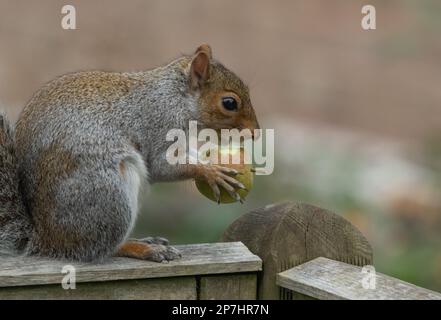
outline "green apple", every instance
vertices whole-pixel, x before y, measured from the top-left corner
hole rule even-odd
[[[250,164],[244,164],[244,153],[243,149],[235,149],[231,150],[227,149],[220,149],[220,154],[226,153],[226,152],[230,154],[230,164],[219,164],[222,166],[235,169],[240,173],[233,177],[244,185],[246,189],[236,189],[236,191],[240,196],[244,200],[253,186],[253,174],[252,170],[253,166]],[[196,186],[200,193],[209,199],[213,201],[217,202],[215,197],[213,191],[206,181],[200,180],[195,180]],[[237,200],[230,196],[228,192],[223,188],[219,186],[220,192],[220,203],[233,203],[237,201]],[[241,152],[241,163],[237,164],[233,164],[231,160],[231,155],[236,152]]]

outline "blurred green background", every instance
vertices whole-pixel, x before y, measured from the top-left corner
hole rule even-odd
[[[365,31],[360,28],[362,1],[331,0],[277,1],[247,0],[242,1],[224,0],[125,1],[109,0],[44,0],[38,1],[0,0],[0,105],[14,120],[35,91],[46,82],[63,73],[91,69],[126,71],[148,69],[165,63],[184,53],[191,53],[201,43],[210,42],[216,57],[241,76],[251,89],[252,99],[262,127],[275,129],[276,142],[274,175],[256,177],[255,186],[244,204],[218,205],[200,196],[191,182],[155,185],[145,198],[134,236],[162,235],[176,243],[207,242],[216,241],[228,225],[243,213],[267,204],[285,200],[304,201],[332,210],[346,217],[365,234],[373,246],[375,265],[379,271],[441,292],[441,192],[441,2],[436,0],[369,0],[377,9],[377,30]],[[73,4],[77,10],[77,30],[63,30],[60,25],[63,4]]]

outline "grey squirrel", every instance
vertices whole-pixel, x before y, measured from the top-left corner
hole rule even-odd
[[[170,143],[165,140],[167,131],[174,128],[186,130],[190,120],[197,120],[201,128],[224,129],[258,129],[259,125],[251,102],[247,86],[233,73],[212,57],[210,45],[202,44],[193,55],[181,57],[166,65],[148,71],[129,73],[114,73],[97,71],[68,74],[51,81],[35,93],[20,115],[14,133],[5,116],[0,116],[0,251],[18,254],[37,255],[74,261],[94,261],[115,255],[160,262],[180,258],[180,253],[163,238],[127,239],[134,225],[138,209],[138,194],[151,183],[189,179],[202,179],[208,182],[214,193],[219,197],[219,187],[224,188],[237,198],[236,188],[244,187],[233,176],[238,173],[231,169],[217,165],[187,164],[170,165],[164,156]]]

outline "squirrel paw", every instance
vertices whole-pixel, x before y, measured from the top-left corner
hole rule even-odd
[[[219,204],[220,202],[220,191],[219,186],[225,189],[231,197],[243,203],[243,200],[240,196],[236,191],[236,189],[246,189],[244,185],[233,177],[240,174],[237,170],[230,168],[217,165],[205,165],[200,167],[199,174],[208,184],[212,190],[215,198]]]
[[[167,245],[152,243],[148,243],[137,240],[129,240],[122,245],[118,250],[117,255],[120,256],[145,260],[157,262],[166,262],[177,259],[181,258],[181,253],[175,248],[171,246]],[[163,238],[158,238],[163,241]]]
[[[145,260],[148,260],[157,262],[168,263],[169,261],[178,259],[182,256],[180,252],[175,248],[171,246],[165,245],[156,244],[153,244],[149,245],[152,251],[146,256]]]
[[[169,240],[165,238],[155,236],[157,237],[149,237],[138,239],[129,239],[129,241],[134,241],[141,242],[149,244],[154,244],[165,245],[165,246],[169,245]]]

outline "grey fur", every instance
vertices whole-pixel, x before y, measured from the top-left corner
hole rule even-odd
[[[114,254],[122,243],[127,239],[134,222],[130,200],[132,196],[128,190],[122,172],[121,164],[132,163],[142,166],[148,175],[148,183],[192,178],[166,162],[165,153],[170,143],[164,140],[169,129],[176,128],[187,130],[189,120],[198,120],[200,104],[198,91],[192,90],[189,84],[189,69],[190,57],[183,57],[165,66],[148,71],[133,73],[82,72],[65,75],[49,83],[38,91],[23,110],[17,123],[15,149],[11,128],[1,117],[0,133],[7,138],[0,145],[0,246],[27,254],[42,255],[57,258],[85,261],[98,260]],[[159,247],[157,260],[179,257],[177,252],[160,244],[153,244]],[[20,183],[21,195],[17,188]]]
[[[32,228],[31,221],[25,210],[18,187],[18,180],[17,163],[14,144],[14,138],[13,129],[4,115],[0,113],[0,205],[0,253],[18,253],[24,249],[29,238]]]
[[[194,119],[196,112],[196,97],[188,92],[188,77],[182,68],[180,59],[165,67],[138,73],[125,73],[83,72],[63,76],[51,82],[37,92],[25,108],[17,124],[17,152],[19,160],[19,179],[23,188],[23,198],[34,221],[33,226],[23,207],[18,191],[17,166],[12,131],[4,119],[2,129],[8,140],[1,145],[0,153],[2,157],[0,181],[1,188],[1,215],[3,223],[0,228],[1,247],[6,249],[25,250],[27,254],[36,254],[59,258],[88,261],[99,259],[112,255],[128,235],[130,227],[133,223],[128,202],[128,194],[123,188],[124,183],[118,171],[118,164],[141,154],[150,174],[148,182],[152,183],[167,175],[155,169],[164,167],[162,153],[166,148],[165,138],[167,130],[173,128],[184,128],[189,119]],[[98,84],[96,96],[93,92],[93,100],[70,93],[81,83],[87,84],[94,78],[97,83],[108,81],[108,77],[130,87],[124,95],[115,96],[112,87],[107,94]],[[76,166],[71,172],[63,172],[65,168],[57,169],[58,176],[48,177],[54,168],[42,172],[40,161],[45,152],[57,160],[60,152],[69,154]],[[37,206],[38,197],[44,197],[48,210]],[[43,179],[49,182],[44,195],[40,194]],[[54,145],[61,146],[51,151]]]

